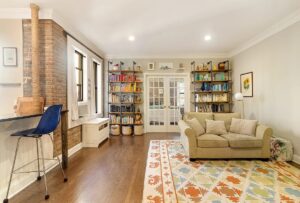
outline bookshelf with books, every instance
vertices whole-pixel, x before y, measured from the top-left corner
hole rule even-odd
[[[143,127],[143,121],[142,117],[143,101],[142,99],[143,93],[142,69],[133,61],[132,65],[127,66],[122,62],[115,63],[109,60],[108,65],[108,85],[109,89],[108,94],[108,112],[110,120],[110,125],[119,128],[120,135],[124,135],[123,130],[124,125],[128,131],[131,129],[131,135],[135,135],[136,127],[137,126]]]
[[[197,64],[194,60],[191,64],[192,73],[192,82],[193,92],[192,90],[194,110],[196,112],[219,112],[226,113],[231,112],[232,104],[232,96],[231,89],[232,85],[231,76],[231,71],[229,61],[224,61],[214,65],[212,61],[210,61],[204,64]]]

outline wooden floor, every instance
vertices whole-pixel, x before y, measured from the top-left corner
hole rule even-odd
[[[143,185],[147,153],[150,140],[159,139],[178,139],[180,135],[173,133],[174,134],[160,133],[151,133],[143,136],[129,137],[130,136],[117,137],[113,137],[107,141],[97,149],[91,148],[84,148],[70,158],[69,165],[67,172],[69,180],[67,183],[63,183],[63,179],[60,170],[57,168],[53,170],[47,175],[50,198],[48,201],[44,201],[44,185],[43,181],[34,183],[9,201],[13,203],[34,203],[38,202],[69,203],[121,203],[125,202],[132,203],[140,203],[142,199]],[[300,165],[294,164],[297,168]]]
[[[178,139],[180,135],[173,133],[174,134],[160,133],[152,133],[141,136],[132,137],[128,136],[118,137],[113,137],[107,141],[97,149],[93,148],[84,148],[70,158],[69,165],[67,172],[69,180],[67,183],[63,183],[63,179],[58,167],[47,174],[48,185],[50,200],[44,201],[44,185],[43,181],[35,182],[10,200],[11,203],[34,203],[38,202],[69,203],[121,203],[125,202],[132,203],[140,203],[142,199],[144,177],[148,148],[150,140],[157,139]]]

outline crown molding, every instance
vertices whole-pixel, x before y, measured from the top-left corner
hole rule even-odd
[[[212,53],[210,54],[199,54],[181,55],[141,55],[120,55],[108,54],[104,57],[107,59],[202,59],[213,58],[217,59],[224,58],[228,58],[228,54],[226,53]]]
[[[297,11],[291,14],[275,24],[271,26],[265,30],[261,33],[257,35],[243,44],[237,48],[229,52],[228,57],[232,57],[252,47],[266,39],[272,36],[294,24],[300,21],[300,9],[297,10]]]

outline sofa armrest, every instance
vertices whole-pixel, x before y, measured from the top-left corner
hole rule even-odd
[[[178,124],[181,132],[181,136],[186,136],[188,139],[191,147],[192,146],[196,147],[196,145],[197,137],[195,132],[185,121],[181,120],[180,120]]]
[[[178,124],[178,125],[180,129],[181,134],[180,136],[180,140],[187,154],[190,158],[193,158],[194,155],[197,147],[197,137],[195,132],[185,121],[181,120],[180,120]]]
[[[273,133],[273,130],[267,126],[259,124],[256,129],[256,137],[262,139],[263,141],[263,155],[265,158],[269,158],[270,156],[270,140]]]
[[[256,129],[256,136],[257,138],[264,139],[268,137],[271,138],[272,134],[273,134],[273,130],[267,126],[259,124]]]

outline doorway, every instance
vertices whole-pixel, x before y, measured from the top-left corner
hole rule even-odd
[[[146,85],[145,83],[146,91],[145,93],[146,97],[145,111],[146,113],[146,132],[179,132],[178,121],[182,118],[182,114],[189,109],[188,90],[188,85],[189,83],[187,74],[174,74],[172,75],[150,75],[146,76]]]

